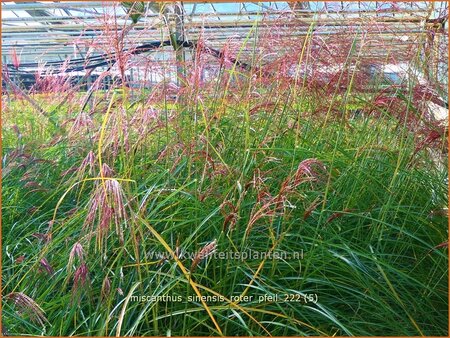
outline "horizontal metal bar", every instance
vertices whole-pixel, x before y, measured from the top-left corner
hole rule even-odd
[[[11,35],[24,32],[36,33],[40,30],[44,32],[51,31],[56,31],[73,30],[77,32],[88,30],[96,30],[100,31],[105,29],[105,24],[90,25],[83,23],[76,25],[27,26],[15,27],[2,27],[2,35]],[[204,23],[193,23],[184,25],[186,30],[199,29],[212,29],[223,30],[228,34],[233,34],[234,30],[254,27],[254,21],[246,22],[238,22],[232,24],[224,22]],[[371,22],[371,27],[376,27],[376,24],[382,24],[384,29],[404,29],[408,27],[413,28],[421,27],[423,22],[419,19],[414,21],[394,22]],[[358,26],[363,22],[357,21],[353,22],[345,21],[331,21],[327,22],[317,22],[316,30],[325,27],[347,27]],[[294,28],[302,27],[308,30],[311,22],[305,22],[289,21],[282,26],[285,28],[290,27]],[[137,24],[131,32],[144,29],[153,30],[167,27],[161,23],[161,26],[148,27],[148,23]],[[271,29],[275,28],[279,29],[279,25],[275,23],[262,23],[259,29]],[[234,29],[231,32],[224,29]]]
[[[2,33],[31,32],[53,30],[68,30],[72,29],[80,31],[87,29],[95,29],[102,30],[105,28],[104,24],[98,21],[101,18],[95,18],[97,19],[91,22],[79,20],[81,21],[79,23],[71,24],[55,25],[29,26],[8,26],[2,25]],[[191,22],[185,24],[186,29],[199,28],[228,28],[251,27],[254,25],[255,21],[243,20],[237,20],[230,22],[221,21],[219,22]],[[353,21],[347,20],[327,20],[292,22],[287,23],[288,26],[298,26],[299,24],[308,25],[315,21],[320,27],[329,25],[336,26],[349,26],[359,24],[365,21],[359,18]],[[410,19],[401,21],[385,20],[379,20],[370,23],[374,25],[379,24],[388,24],[392,26],[398,25],[403,27],[409,25],[413,27],[418,25],[424,22],[420,19]],[[134,26],[134,29],[144,28],[148,28],[149,22],[142,22]],[[270,23],[266,22],[261,22],[261,27],[277,26],[277,22]],[[127,17],[121,17],[117,19],[117,24],[121,25],[125,23]],[[52,18],[46,21],[59,22],[59,18]],[[160,20],[161,25],[165,24]],[[157,19],[155,23],[159,23]]]
[[[87,30],[83,32],[81,31],[51,31],[35,32],[7,33],[2,32],[2,42],[25,40],[29,38],[33,39],[41,37],[44,40],[75,38],[82,39],[97,37],[101,37],[101,31],[97,31]],[[375,31],[361,31],[361,33],[365,33],[373,35],[387,35],[410,34],[426,33],[428,31],[417,27],[414,29],[403,29],[406,27],[401,27],[402,29],[395,30]],[[143,34],[139,34],[145,32],[145,37],[152,36],[151,33],[160,35],[161,33],[166,34],[165,30],[156,28],[151,30],[141,30],[131,31],[127,37],[127,39],[131,39],[140,38]],[[342,35],[341,31],[333,30],[334,26],[325,26],[315,30],[313,34],[322,35]],[[214,28],[211,31],[208,27],[204,27],[205,31],[203,32],[205,35],[222,33],[227,36],[229,36],[227,31]],[[234,34],[239,34],[239,32],[247,32],[251,27],[237,27],[233,33]],[[304,27],[302,30],[298,29],[293,31],[299,34],[308,34],[308,27]],[[186,32],[191,35],[199,34],[201,31],[189,30]],[[271,27],[262,27],[258,30],[261,33],[271,29]]]
[[[44,16],[22,17],[18,17],[2,18],[2,23],[21,22],[51,22],[64,21],[93,20],[97,20],[102,17],[100,15],[96,16],[91,15],[87,16]],[[127,15],[118,15],[117,18],[123,20],[128,19]],[[159,16],[156,13],[155,16]]]
[[[11,10],[11,11],[20,10],[51,9],[69,9],[73,7],[80,8],[86,8],[103,7],[107,6],[109,7],[115,4],[111,2],[100,2],[88,1],[84,2],[80,1],[78,2],[60,2],[30,3],[26,3],[28,2],[9,4],[10,3],[4,4],[2,2],[2,11]]]

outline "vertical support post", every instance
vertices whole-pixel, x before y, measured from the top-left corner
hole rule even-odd
[[[433,55],[432,51],[434,47],[434,42],[435,31],[432,26],[427,24],[433,13],[434,9],[434,2],[427,5],[429,6],[427,16],[424,23],[425,29],[425,34],[426,34],[424,46],[424,58],[423,62],[424,74],[427,81],[431,81],[433,74],[433,61],[432,59]]]
[[[9,84],[5,81],[2,80],[2,84],[5,88],[8,95],[7,94],[8,102],[10,102],[10,98],[9,91],[10,93],[10,88]],[[2,66],[6,67],[7,61],[6,55],[3,55],[3,64]]]
[[[134,71],[132,66],[130,69],[130,81],[129,79],[128,83],[131,89],[131,98],[133,101],[134,97],[134,88],[136,88],[135,86]]]
[[[174,4],[175,22],[175,38],[177,42],[185,41],[184,15],[184,9],[183,2],[178,2]],[[176,55],[177,69],[177,82],[178,86],[182,87],[182,80],[185,76],[185,48],[181,45],[177,45],[176,52],[175,50]]]
[[[92,79],[91,74],[89,74],[86,79],[86,93],[89,93],[91,89],[92,85]],[[87,103],[87,107],[92,108],[91,96],[90,95]],[[84,55],[88,55],[88,48],[86,45],[85,50],[86,54]],[[81,50],[80,53],[81,55]],[[83,57],[82,54],[81,56]]]

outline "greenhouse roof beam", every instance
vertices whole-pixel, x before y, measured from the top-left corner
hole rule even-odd
[[[105,2],[83,2],[55,2],[35,3],[27,2],[10,4],[12,3],[2,3],[2,10],[6,11],[9,10],[35,10],[39,9],[43,10],[54,9],[60,9],[83,8],[102,7],[109,6],[113,6],[115,3]]]

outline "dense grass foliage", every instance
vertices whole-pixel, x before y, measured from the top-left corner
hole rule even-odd
[[[447,335],[448,303],[447,248],[437,246],[447,240],[447,178],[446,157],[428,149],[417,150],[417,140],[406,123],[386,114],[377,117],[361,114],[347,118],[341,117],[359,105],[336,98],[342,114],[311,115],[311,104],[305,97],[282,100],[252,110],[247,100],[241,103],[217,94],[199,104],[190,99],[169,104],[165,99],[149,106],[142,98],[129,98],[126,91],[103,93],[91,115],[74,113],[80,107],[76,104],[61,106],[51,119],[37,113],[24,101],[5,102],[3,117],[3,171],[2,194],[3,263],[3,324],[9,334],[84,335],[289,335]],[[248,257],[244,259],[220,259],[205,252],[215,247],[216,252],[287,253],[287,257]],[[192,297],[197,295],[222,297],[203,302]],[[131,296],[148,296],[145,302]],[[36,97],[44,105],[46,97]]]
[[[426,22],[425,17],[407,16],[397,37],[387,24],[398,16],[387,16],[384,7],[350,20],[336,12],[320,22],[297,13],[264,16],[248,27],[230,27],[230,36],[210,45],[208,28],[180,51],[168,5],[153,5],[159,12],[161,40],[170,39],[173,46],[139,49],[137,43],[158,28],[148,21],[135,41],[127,35],[142,16],[143,3],[125,5],[133,23],[127,26],[118,23],[114,10],[101,15],[102,39],[84,47],[97,63],[109,65],[86,87],[69,76],[70,60],[51,70],[39,64],[34,87],[28,90],[12,83],[21,63],[17,52],[14,64],[1,72],[8,86],[2,96],[2,314],[3,331],[9,335],[92,336],[352,336],[448,336],[448,188],[447,149],[448,123],[435,116],[436,106],[444,108],[447,95],[441,69],[447,61],[439,49],[448,50],[439,22]],[[383,71],[401,64],[404,70],[393,83]],[[411,32],[409,21],[420,23],[420,33]],[[78,59],[76,67],[84,67],[90,60]],[[220,41],[220,51],[212,48]]]

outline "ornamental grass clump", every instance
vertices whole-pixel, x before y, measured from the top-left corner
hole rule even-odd
[[[436,26],[415,3],[358,3],[362,11],[356,13],[354,3],[323,2],[325,10],[312,14],[295,4],[265,16],[255,12],[272,4],[246,6],[255,11],[244,21],[255,21],[219,42],[214,35],[217,30],[237,28],[226,23],[234,14],[217,23],[217,14],[202,13],[201,20],[189,22],[184,47],[174,45],[173,19],[181,19],[180,11],[190,5],[138,3],[143,20],[131,23],[115,3],[103,7],[95,26],[105,34],[85,40],[84,32],[76,42],[88,50],[82,57],[52,64],[55,70],[70,69],[61,78],[41,67],[35,88],[14,84],[16,72],[25,69],[23,59],[5,65],[2,109],[2,323],[10,335],[95,336],[448,336],[448,123],[435,117],[434,104],[445,110],[446,80],[425,69],[437,69],[447,61],[445,54],[435,61],[436,53],[427,54]],[[386,71],[396,65],[406,69],[397,83],[386,78]],[[414,7],[398,25],[402,33],[391,31],[405,5]],[[351,6],[349,17],[334,6]],[[435,40],[433,46],[447,47],[446,39]],[[215,29],[200,29],[212,19]],[[401,53],[396,53],[396,42],[401,41]],[[155,43],[140,45],[155,36]],[[198,37],[190,35],[199,27]]]

